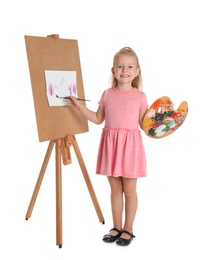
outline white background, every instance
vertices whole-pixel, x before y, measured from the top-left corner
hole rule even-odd
[[[1,31],[0,35],[1,95],[0,109],[1,117],[1,133],[0,218],[0,259],[6,259],[72,259],[132,259],[143,260],[190,259],[201,260],[200,244],[201,224],[200,200],[201,196],[200,181],[200,105],[200,90],[201,82],[200,73],[201,47],[200,30],[201,19],[199,1],[193,0],[155,0],[95,1],[91,0],[55,1],[16,1],[12,0],[1,3],[0,12]],[[62,166],[63,198],[63,246],[61,250],[56,246],[55,197],[55,158],[53,153],[50,159],[31,218],[26,222],[25,217],[32,194],[49,142],[39,142],[24,37],[25,35],[46,37],[51,34],[59,34],[60,38],[78,40],[83,79],[86,98],[91,100],[86,106],[95,111],[101,94],[108,84],[113,55],[122,47],[131,46],[138,54],[142,70],[144,88],[150,105],[156,99],[165,95],[172,99],[176,108],[184,100],[188,101],[189,111],[186,121],[173,135],[157,140],[149,138],[142,132],[147,158],[148,177],[138,180],[139,205],[134,226],[135,239],[129,247],[123,248],[103,243],[102,236],[107,233],[112,226],[110,206],[110,192],[106,177],[95,175],[96,156],[102,127],[89,123],[89,132],[76,136],[105,220],[105,224],[100,223],[91,200],[76,158],[72,149],[72,165]]]

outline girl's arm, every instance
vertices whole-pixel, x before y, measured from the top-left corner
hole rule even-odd
[[[145,108],[145,109],[140,110],[139,117],[139,124],[141,129],[143,130],[143,120],[146,113],[148,109],[149,108]]]
[[[68,106],[73,106],[77,108],[88,120],[96,124],[100,124],[104,121],[105,117],[104,109],[103,108],[99,106],[98,110],[95,112],[90,110],[81,102],[74,97],[72,96],[70,96],[70,100],[68,102]]]

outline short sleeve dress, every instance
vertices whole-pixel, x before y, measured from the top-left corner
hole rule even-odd
[[[109,176],[131,178],[145,177],[147,175],[146,168],[146,159],[144,146],[142,140],[138,122],[139,118],[139,113],[141,109],[148,108],[148,104],[146,94],[136,88],[129,91],[120,91],[115,88],[109,88],[104,91],[98,105],[105,110],[105,124],[101,135],[97,159],[96,173],[99,174]]]

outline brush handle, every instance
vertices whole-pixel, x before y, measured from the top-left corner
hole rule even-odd
[[[80,98],[76,98],[77,100],[84,101],[91,101],[89,100]],[[60,97],[56,95],[57,98],[70,99],[70,97]]]
[[[84,101],[91,101],[89,100],[80,98],[76,98],[77,100]],[[71,98],[66,98],[69,99]]]

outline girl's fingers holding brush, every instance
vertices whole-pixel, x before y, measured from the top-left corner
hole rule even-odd
[[[71,106],[77,107],[81,104],[80,103],[77,99],[77,98],[73,96],[66,97],[68,98],[68,104],[66,105]]]

